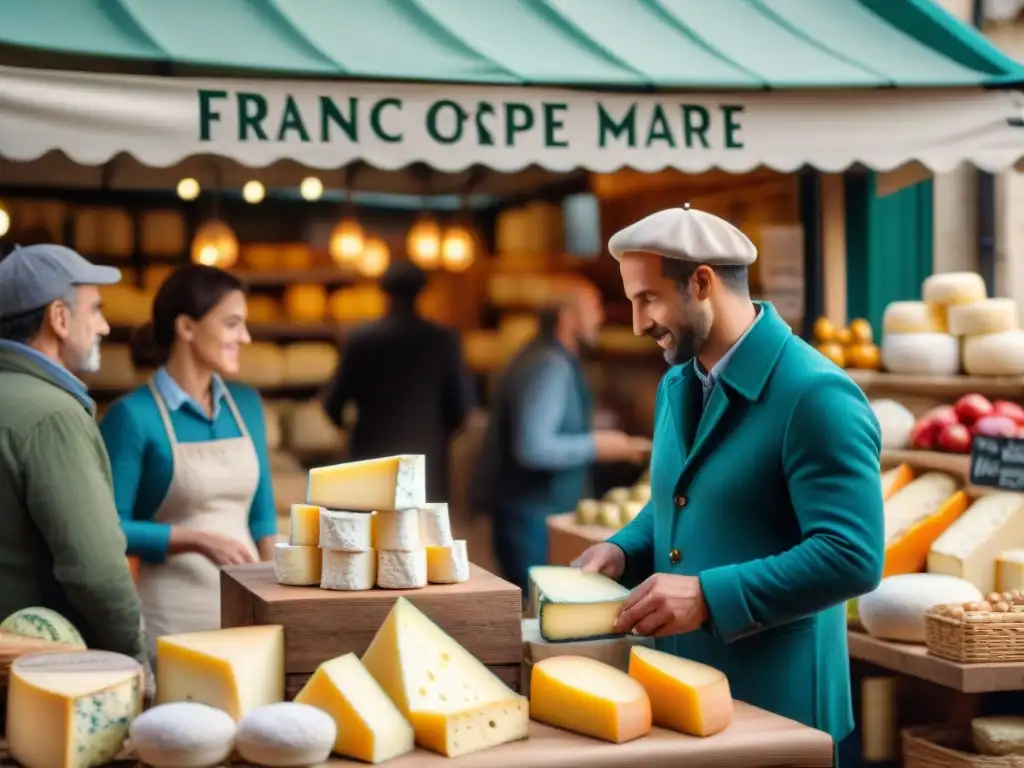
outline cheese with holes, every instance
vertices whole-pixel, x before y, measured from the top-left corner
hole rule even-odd
[[[419,745],[449,757],[461,756],[527,737],[530,714],[527,700],[515,693],[472,654],[461,646],[407,600],[399,597],[362,658],[363,664],[411,724]]]
[[[421,508],[425,503],[426,460],[424,455],[399,455],[390,457],[346,463],[311,469],[309,475],[306,501],[324,508],[365,511],[383,511]]]
[[[284,700],[284,629],[278,625],[242,627],[162,636],[156,639],[156,682],[158,703],[194,701],[221,709],[237,720],[255,708]]]
[[[321,570],[322,558],[320,549],[313,546],[299,546],[283,543],[275,543],[274,548],[274,567],[275,579],[280,585],[305,586],[319,585],[321,581]]]
[[[469,580],[470,574],[467,544],[466,540],[454,540],[449,546],[431,546],[426,548],[427,572],[427,579],[428,583],[444,584],[463,583]]]
[[[26,768],[91,768],[111,762],[122,748],[132,722],[143,710],[143,668],[137,661],[123,655],[105,651],[82,651],[69,653],[46,653],[23,656],[15,660],[9,670],[6,729],[7,747],[11,757]]]
[[[1024,549],[1014,549],[1000,552],[996,560],[996,591],[1003,592],[1024,589]]]
[[[324,509],[320,515],[319,546],[324,549],[348,552],[359,552],[368,551],[373,548],[371,535],[372,531],[371,519],[375,516],[365,512],[334,511]]]
[[[950,306],[947,311],[949,333],[959,336],[970,336],[1004,332],[1017,329],[1019,314],[1016,302],[1008,298],[992,298],[972,303]]]
[[[909,333],[907,334],[887,334],[883,336],[881,347],[881,358],[884,369],[894,373],[918,375],[954,375],[960,371],[960,348],[959,339],[952,335],[936,333]]]
[[[325,589],[345,591],[360,591],[372,589],[376,581],[378,560],[376,549],[358,552],[347,552],[324,549],[322,553],[322,574],[320,586]]]
[[[410,724],[355,654],[350,653],[321,664],[296,696],[296,702],[314,706],[326,712],[335,722],[337,729],[333,750],[337,754],[374,764],[384,762],[408,753],[414,749],[415,736]]]
[[[85,649],[86,645],[80,633],[74,625],[57,612],[43,607],[29,607],[17,611],[6,618],[0,624],[0,632],[6,632],[23,637],[36,638],[79,647]]]
[[[879,399],[869,403],[881,427],[882,447],[888,449],[905,449],[909,447],[910,441],[910,436],[916,421],[914,415],[902,404],[890,399]]]
[[[933,606],[942,603],[964,603],[982,599],[982,592],[974,585],[958,577],[928,573],[911,573],[884,578],[877,589],[858,598],[858,612],[860,623],[869,634],[880,639],[914,643],[925,643],[925,614]]]
[[[1016,548],[1024,548],[1024,494],[1010,493],[994,493],[979,498],[968,509],[933,545],[929,553],[927,563],[929,572],[955,576],[971,582],[985,595],[995,590],[995,561],[1001,551]]]
[[[530,579],[536,588],[538,597],[538,614],[542,637],[549,641],[592,639],[615,634],[614,625],[621,611],[622,603],[629,594],[629,590],[606,576],[595,573],[584,573],[580,568],[543,566],[530,568]]]
[[[883,334],[934,333],[944,333],[946,329],[942,321],[943,316],[941,311],[937,312],[935,308],[922,301],[896,301],[888,304],[883,312],[882,327]]]
[[[911,482],[886,502],[884,507],[885,541],[887,545],[916,524],[937,511],[946,500],[959,490],[960,482],[953,476],[940,472],[927,472]]]
[[[1011,715],[978,717],[971,720],[972,739],[975,750],[982,755],[997,756],[1024,755],[1024,717]],[[998,764],[1003,761],[990,761]]]
[[[373,517],[373,537],[374,547],[381,550],[410,551],[419,549],[423,546],[420,533],[420,511],[416,509],[398,509],[377,512]]]
[[[624,743],[649,734],[652,728],[652,702],[643,685],[622,671],[592,659],[576,656],[560,656],[543,660],[533,665],[530,682],[530,715],[534,720],[577,733],[615,743]]]
[[[315,505],[303,504],[292,504],[290,508],[290,544],[298,546],[319,546],[321,508]]]
[[[1004,332],[965,337],[963,341],[963,364],[965,372],[971,375],[986,376],[1015,376],[1024,375],[1024,330],[1012,330]]]
[[[202,768],[219,765],[227,760],[233,750],[236,724],[227,713],[209,706],[193,702],[177,702],[156,706],[142,713],[131,725],[129,732],[130,746],[142,764],[156,768]]]
[[[712,667],[650,648],[639,646],[631,649],[628,674],[643,686],[650,698],[654,725],[694,736],[706,737],[721,732],[730,725],[733,713],[733,701],[728,681],[724,673]]]
[[[271,768],[298,768],[317,765],[326,761],[330,754],[337,735],[337,727],[331,716],[314,706],[293,702],[280,702],[260,707],[246,714],[238,724],[235,739],[235,747],[242,760],[251,764]]]
[[[931,275],[924,280],[922,286],[922,296],[925,302],[945,306],[971,303],[983,300],[987,297],[986,285],[980,274],[972,272],[950,272]]]
[[[420,539],[423,546],[433,547],[450,546],[453,542],[448,505],[447,503],[427,503],[419,512]]]
[[[412,589],[425,587],[427,583],[427,556],[425,547],[412,550],[378,550],[377,569],[377,586],[388,589]]]

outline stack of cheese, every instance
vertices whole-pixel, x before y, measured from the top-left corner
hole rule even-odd
[[[611,488],[600,501],[592,499],[583,499],[578,503],[576,511],[576,523],[583,525],[599,525],[617,530],[631,522],[640,512],[650,499],[651,493],[649,482],[644,480],[631,487]]]
[[[906,484],[886,499],[884,506],[885,544],[885,576],[922,572],[927,564],[929,550],[968,508],[969,500],[961,488],[962,482],[951,474],[928,471],[906,483],[908,473],[904,472],[897,476]]]

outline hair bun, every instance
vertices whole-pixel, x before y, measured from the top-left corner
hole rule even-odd
[[[162,348],[155,338],[154,323],[150,321],[137,328],[131,338],[131,356],[133,364],[137,369],[149,369],[158,368],[166,362],[169,353],[169,349]]]

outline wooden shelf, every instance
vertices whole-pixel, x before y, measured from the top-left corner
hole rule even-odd
[[[956,400],[964,394],[979,393],[989,398],[1024,399],[1024,377],[985,377],[961,375],[947,376],[919,376],[864,370],[848,369],[847,373],[869,396],[876,397],[885,393],[898,394],[902,393],[950,401]]]
[[[231,270],[233,274],[243,281],[249,287],[282,287],[292,284],[318,284],[330,286],[337,286],[353,284],[367,280],[352,272],[335,267],[317,267],[306,270],[283,270],[262,272],[243,270]]]
[[[884,449],[881,453],[881,463],[884,470],[902,463],[906,463],[918,470],[931,470],[949,473],[961,478],[965,481],[969,478],[970,464],[970,455],[917,450],[904,450]]]

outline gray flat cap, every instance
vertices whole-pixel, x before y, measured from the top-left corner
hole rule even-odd
[[[619,261],[623,254],[631,252],[649,253],[672,259],[717,266],[749,266],[757,259],[757,249],[746,235],[730,223],[712,214],[686,207],[667,209],[650,215],[614,234],[609,241],[608,248],[614,258]]]
[[[121,271],[115,268],[94,265],[70,248],[54,244],[41,244],[17,248],[0,261],[0,319],[15,317],[43,308],[54,301],[65,297],[74,288],[81,285],[111,285],[121,281]]]

